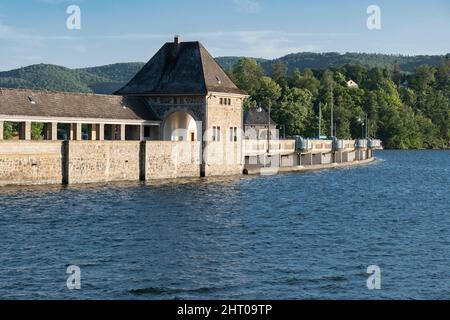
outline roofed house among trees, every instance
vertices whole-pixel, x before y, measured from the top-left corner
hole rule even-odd
[[[356,82],[351,79],[348,81],[347,82],[347,87],[350,88],[359,88],[359,86]]]
[[[270,122],[271,137],[276,137],[278,134],[277,127],[277,123],[270,117],[268,112],[262,107],[258,108],[251,108],[245,113],[244,118],[245,135],[246,139],[267,139],[267,133]]]

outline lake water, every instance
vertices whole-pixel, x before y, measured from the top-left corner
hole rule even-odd
[[[353,168],[262,177],[238,177],[214,179],[196,179],[165,183],[92,185],[88,186],[0,188],[0,299],[300,299],[450,299],[450,151],[379,151],[376,163]],[[81,290],[68,290],[66,269],[70,264],[81,267]],[[366,284],[370,264],[381,268],[381,290],[368,290]]]

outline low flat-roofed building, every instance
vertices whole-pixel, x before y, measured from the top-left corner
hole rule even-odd
[[[19,123],[20,138],[26,140],[31,139],[31,123],[45,123],[43,139],[50,140],[135,140],[158,139],[160,122],[145,105],[145,101],[139,98],[92,94],[39,91],[27,89],[10,89],[0,88],[0,126],[3,127],[5,122]],[[0,138],[3,139],[3,130],[0,130]]]

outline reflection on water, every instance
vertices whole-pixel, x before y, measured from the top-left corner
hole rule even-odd
[[[370,165],[344,169],[261,177],[235,177],[157,181],[153,182],[64,186],[10,187],[0,189],[0,298],[29,298],[38,299],[61,298],[152,299],[195,298],[201,299],[250,298],[292,299],[329,298],[448,298],[450,291],[450,255],[450,207],[448,199],[450,180],[450,153],[446,151],[384,151],[377,154],[379,161]],[[66,286],[66,269],[68,265],[79,265],[82,271],[82,290],[70,292]],[[373,264],[380,265],[382,273],[382,291],[368,291],[366,268]]]

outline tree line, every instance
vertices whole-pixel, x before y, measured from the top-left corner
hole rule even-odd
[[[316,70],[306,69],[302,70],[294,69],[289,75],[287,66],[282,60],[272,63],[270,75],[266,74],[261,66],[256,60],[249,58],[242,58],[227,71],[237,86],[246,91],[250,96],[244,103],[244,109],[260,106],[268,110],[270,104],[273,120],[283,127],[289,136],[299,135],[307,137],[316,137],[319,133],[344,139],[353,139],[363,137],[367,129],[369,137],[382,139],[385,147],[393,149],[424,148],[448,148],[450,139],[450,59],[448,54],[439,67],[424,65],[417,67],[413,73],[403,73],[398,64],[393,70],[377,67],[368,69],[359,64],[347,64],[342,66]],[[331,107],[333,111],[335,132],[331,132]],[[357,88],[349,87],[346,82],[351,79],[358,84]],[[322,119],[319,131],[319,114]],[[367,128],[362,127],[368,124]]]

